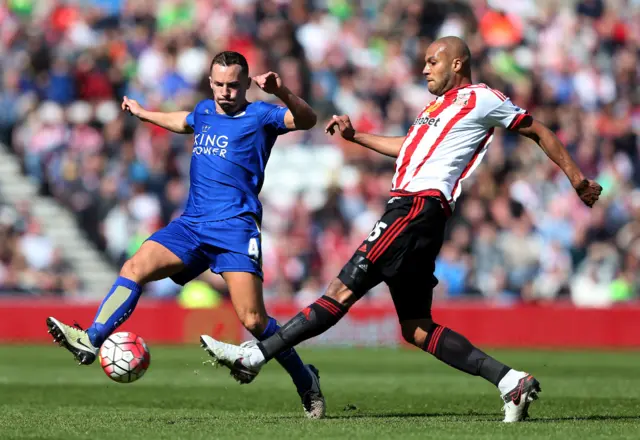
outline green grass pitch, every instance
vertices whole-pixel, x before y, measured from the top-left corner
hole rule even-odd
[[[266,367],[253,384],[240,386],[231,379],[226,370],[202,364],[208,357],[199,347],[151,347],[152,361],[146,376],[134,384],[119,384],[109,380],[97,364],[87,367],[76,366],[68,352],[53,346],[0,346],[0,439],[205,439],[366,438],[506,439],[551,438],[556,439],[621,438],[640,439],[640,353],[608,352],[488,351],[505,362],[532,372],[542,383],[541,399],[530,407],[531,420],[526,423],[507,425],[501,423],[501,401],[494,387],[480,378],[471,377],[441,364],[430,356],[416,350],[362,349],[303,349],[301,353],[306,362],[314,363],[320,370],[323,389],[328,402],[328,418],[320,421],[306,420],[290,380],[275,362]]]

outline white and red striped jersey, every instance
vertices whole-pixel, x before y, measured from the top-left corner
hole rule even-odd
[[[473,172],[481,161],[492,138],[494,129],[498,126],[510,129],[515,129],[528,112],[513,104],[505,95],[483,84],[476,84],[453,89],[429,103],[418,116],[409,130],[396,162],[396,170],[392,183],[392,195],[420,194],[437,196],[444,199],[451,208],[461,193],[461,182]]]

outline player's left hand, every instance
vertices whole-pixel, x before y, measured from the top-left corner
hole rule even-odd
[[[282,81],[280,77],[277,73],[271,71],[264,74],[253,77],[252,80],[257,84],[260,89],[269,94],[274,94],[278,92],[282,87]]]
[[[602,187],[596,182],[592,180],[584,179],[575,187],[575,189],[580,198],[588,207],[592,207],[599,198],[602,191]]]
[[[334,134],[337,128],[343,138],[350,141],[353,141],[355,135],[355,131],[348,115],[336,116],[338,115],[333,115],[332,119],[328,123],[325,128],[325,133],[332,135]]]

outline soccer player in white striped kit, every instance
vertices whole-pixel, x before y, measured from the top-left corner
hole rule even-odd
[[[540,384],[531,374],[508,367],[472,345],[464,336],[436,323],[431,316],[432,293],[437,281],[434,275],[435,261],[443,241],[445,225],[462,190],[461,184],[479,164],[490,142],[495,126],[512,130],[535,141],[566,175],[582,201],[590,207],[597,201],[602,189],[599,184],[586,178],[554,134],[499,92],[485,85],[471,83],[470,51],[464,41],[456,37],[445,37],[431,44],[426,52],[424,73],[431,93],[438,97],[423,109],[405,137],[387,137],[355,132],[347,116],[334,116],[325,129],[332,135],[337,129],[344,138],[385,155],[397,158],[390,199],[385,213],[321,298],[300,312],[271,337],[258,343],[247,343],[237,346],[217,341],[205,334],[201,338],[204,347],[220,363],[245,377],[246,382],[253,380],[263,365],[282,351],[326,331],[340,320],[354,303],[375,285],[385,282],[389,287],[405,339],[449,365],[470,374],[480,376],[497,386],[504,402],[505,422],[523,421],[528,415],[528,406],[539,396]]]

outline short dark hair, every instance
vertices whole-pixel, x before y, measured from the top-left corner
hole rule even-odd
[[[231,51],[224,51],[217,54],[213,59],[210,66],[210,73],[214,65],[228,66],[235,65],[239,65],[241,68],[241,72],[248,75],[249,71],[248,63],[245,57],[241,54],[237,52]]]

